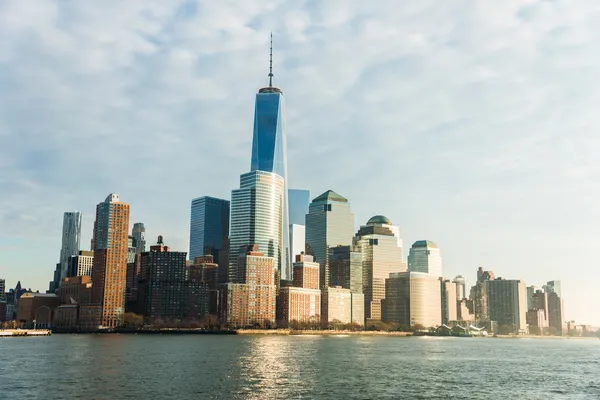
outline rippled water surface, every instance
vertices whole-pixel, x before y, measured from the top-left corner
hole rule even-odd
[[[357,336],[254,336],[200,335],[178,336],[154,335],[54,335],[47,338],[0,338],[0,398],[49,399],[155,399],[159,398],[234,399],[380,399],[385,398],[446,399],[450,398],[519,399],[600,399],[600,340],[433,338],[416,338]]]

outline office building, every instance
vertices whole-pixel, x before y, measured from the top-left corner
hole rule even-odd
[[[88,304],[92,302],[92,282],[90,276],[75,276],[69,277],[63,279],[56,293],[60,304],[67,304],[71,305],[82,304]]]
[[[136,246],[136,253],[139,254],[146,252],[145,228],[144,224],[140,222],[138,222],[133,224],[132,235],[134,239],[134,242]]]
[[[345,289],[350,289],[352,293],[363,293],[363,256],[359,247],[352,245],[346,246],[329,247],[328,258],[329,266],[330,286],[335,287],[339,286]]]
[[[290,225],[305,225],[305,215],[309,213],[310,195],[310,190],[292,189],[288,189],[289,209],[289,221]]]
[[[466,284],[466,280],[463,276],[459,275],[454,278],[453,283],[455,284],[456,288],[456,296],[458,301],[467,298]]]
[[[566,328],[564,310],[564,303],[562,299],[557,292],[550,292],[547,297],[548,305],[548,326],[553,330],[555,334],[561,336],[566,334]]]
[[[291,224],[290,227],[290,249],[293,260],[298,255],[305,252],[305,236],[306,232],[305,225]]]
[[[187,278],[187,272],[186,261],[187,253],[171,251],[169,247],[164,245],[163,239],[160,235],[156,245],[150,247],[150,251],[141,254],[141,266],[137,289],[138,297],[137,303],[141,314],[150,320],[199,320],[206,314],[208,306],[208,287],[198,282],[193,282]]]
[[[269,77],[269,86],[261,88],[256,94],[251,163],[251,172],[263,171],[277,175],[283,179],[282,206],[280,210],[280,215],[276,218],[281,224],[279,229],[280,235],[278,242],[281,247],[281,255],[276,262],[276,267],[280,271],[281,279],[291,280],[291,263],[289,226],[291,223],[289,217],[288,182],[287,167],[286,120],[285,101],[282,90],[272,85],[272,45],[271,47],[271,59]],[[262,252],[266,252],[266,248],[261,245]],[[232,245],[232,249],[236,250]]]
[[[6,290],[5,279],[0,279],[0,300],[5,300],[5,292]]]
[[[500,278],[488,281],[487,282],[488,310],[489,320],[497,322],[500,329],[507,332],[518,333],[527,333],[526,318],[527,304],[525,283],[520,280],[508,280]]]
[[[322,289],[321,294],[322,298],[321,313],[321,319],[323,323],[338,323],[347,324],[352,322],[352,294],[350,290],[339,287],[328,287]]]
[[[527,323],[529,328],[529,333],[534,334],[543,334],[546,327],[548,326],[546,318],[543,310],[539,309],[529,309],[526,314]]]
[[[455,282],[443,278],[439,278],[440,283],[441,295],[441,316],[443,324],[447,324],[451,321],[458,321],[457,309],[458,297],[456,292],[458,287]]]
[[[561,282],[560,280],[555,280],[551,281],[548,281],[546,285],[544,285],[543,289],[548,293],[555,293],[559,296],[557,297],[562,297]]]
[[[238,270],[236,283],[227,283],[222,286],[221,304],[220,309],[221,321],[231,327],[247,327],[251,326],[262,327],[269,327],[275,325],[276,311],[276,304],[275,261],[273,257],[264,256],[258,245],[248,245],[239,249],[237,266]]]
[[[208,290],[208,304],[207,313],[214,315],[218,315],[219,295],[219,268],[218,264],[214,262],[214,257],[211,255],[204,255],[206,256],[196,257],[193,263],[189,267],[189,278],[191,281],[200,283],[206,286]]]
[[[229,248],[229,281],[233,283],[244,283],[239,275],[238,262],[240,249],[252,244],[257,244],[264,255],[273,259],[273,267],[284,277],[281,270],[283,257],[281,242],[281,220],[283,203],[284,181],[282,177],[276,174],[257,170],[240,176],[240,189],[232,190],[231,217],[231,233]]]
[[[92,276],[93,259],[94,251],[88,251],[82,250],[76,255],[70,257],[69,262],[67,277],[84,276]]]
[[[389,278],[385,280],[385,297],[382,302],[382,312],[384,321],[397,323],[407,327],[411,327],[416,325],[420,325],[426,328],[439,326],[442,322],[442,316],[440,311],[442,308],[441,299],[440,282],[438,277],[427,273],[411,272],[392,273]]]
[[[526,290],[527,292],[527,310],[535,308],[533,305],[533,297],[535,293],[539,291],[543,291],[543,288],[539,286],[531,285],[532,286],[527,286]]]
[[[128,241],[130,206],[120,201],[119,195],[112,193],[102,202],[97,205],[93,236],[93,246],[94,256],[92,272],[93,287],[92,292],[93,301],[98,308],[96,312],[89,312],[97,317],[96,325],[108,328],[113,328],[121,325],[125,307],[126,276],[127,272]]]
[[[410,250],[408,258],[408,270],[412,272],[428,273],[429,274],[438,277],[442,277],[442,260],[440,251],[436,244],[428,240],[419,240],[413,244]]]
[[[60,255],[60,274],[58,282],[68,276],[68,266],[70,257],[78,254],[80,248],[81,234],[81,228],[82,214],[78,211],[74,211],[70,212],[65,212],[63,217],[62,240]]]
[[[381,321],[381,301],[386,297],[386,280],[391,274],[406,271],[406,265],[402,260],[402,248],[398,246],[398,240],[393,231],[389,228],[392,224],[388,218],[381,216],[376,216],[368,220],[366,225],[362,226],[356,235],[355,240],[356,245],[362,254],[363,264],[363,291],[365,300],[364,311],[366,320]],[[439,286],[437,291],[439,295]]]
[[[189,258],[192,262],[196,257],[209,254],[214,256],[218,260],[219,256],[219,252],[223,249],[224,241],[229,235],[230,202],[228,200],[205,196],[192,199],[191,206],[190,229],[190,239]]]
[[[327,257],[329,248],[339,246],[348,246],[352,244],[352,240],[354,229],[354,216],[351,211],[350,204],[347,199],[341,196],[330,189],[314,199],[309,206],[309,212],[306,216],[306,247],[307,253],[314,256],[314,260],[320,264],[320,280],[321,288],[329,287],[329,267]]]
[[[540,310],[544,313],[544,318],[547,322],[549,316],[548,301],[548,294],[541,290],[537,290],[531,297],[531,303],[528,309],[535,309]]]
[[[17,320],[22,328],[42,328],[47,329],[53,327],[54,313],[55,309],[59,306],[59,299],[55,294],[39,293],[26,293],[19,297],[17,312]]]
[[[127,259],[127,263],[132,263],[135,261],[135,257],[137,253],[137,245],[136,240],[132,235],[128,235],[128,246]]]

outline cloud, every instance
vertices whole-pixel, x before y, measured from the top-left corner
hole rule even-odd
[[[150,238],[161,233],[175,249],[187,250],[189,202],[194,196],[209,195],[225,197],[238,185],[239,174],[249,170],[254,92],[267,82],[269,32],[275,32],[275,83],[284,89],[288,110],[288,148],[290,186],[312,189],[314,196],[331,187],[350,199],[359,224],[382,212],[402,228],[406,245],[424,237],[435,241],[441,246],[448,275],[462,274],[472,277],[479,262],[487,265],[499,275],[525,279],[529,284],[562,277],[569,316],[579,319],[593,319],[590,299],[598,258],[590,244],[599,238],[596,227],[600,142],[594,133],[600,125],[594,105],[599,103],[600,32],[596,23],[600,6],[592,1],[567,1],[441,2],[277,1],[141,1],[89,3],[33,0],[0,4],[0,114],[0,246],[18,236],[20,251],[0,251],[0,275],[30,281],[29,286],[44,288],[58,258],[62,212],[74,208],[84,212],[84,242],[89,243],[95,205],[110,192],[117,192],[132,205],[132,218],[147,223]],[[36,252],[24,260],[22,251],[35,246]]]

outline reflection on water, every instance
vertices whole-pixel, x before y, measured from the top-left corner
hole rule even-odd
[[[0,340],[0,398],[101,399],[295,399],[474,398],[512,399],[565,398],[600,398],[600,341],[443,338],[412,338],[361,336],[224,336],[195,335],[191,336],[147,335],[55,335],[42,338],[14,338]]]

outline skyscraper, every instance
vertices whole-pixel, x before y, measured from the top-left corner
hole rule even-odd
[[[190,245],[189,258],[192,262],[196,257],[211,254],[218,261],[219,252],[223,249],[223,243],[225,239],[229,234],[230,202],[227,200],[204,196],[192,200],[191,205],[190,232]]]
[[[305,223],[305,215],[309,213],[310,195],[310,191],[301,189],[288,189],[289,209],[289,224],[304,225]]]
[[[280,264],[281,278],[287,280],[291,279],[291,256],[289,246],[289,225],[287,160],[285,100],[281,89],[272,86],[272,40],[271,43],[269,81],[269,86],[260,89],[256,95],[251,164],[251,172],[262,171],[276,174],[283,179],[284,188],[282,196],[283,200],[280,219],[281,226],[280,230],[281,236],[280,241],[282,252]],[[261,246],[261,252],[266,250]],[[237,248],[232,252],[237,254]]]
[[[356,234],[355,243],[362,253],[363,263],[363,288],[365,305],[364,309],[365,319],[374,321],[381,320],[381,301],[386,297],[386,279],[393,273],[398,273],[406,271],[406,266],[402,259],[402,248],[398,246],[398,238],[395,233],[395,229],[389,228],[394,225],[388,218],[379,215],[371,218]],[[439,295],[439,283],[436,291]]]
[[[466,279],[461,275],[459,275],[454,278],[453,282],[456,286],[456,297],[458,301],[463,300],[461,299],[467,298],[466,285]]]
[[[65,212],[63,218],[62,241],[60,255],[60,275],[58,283],[64,278],[68,276],[69,258],[78,254],[80,246],[81,234],[81,224],[82,216],[79,211],[73,211],[71,212]]]
[[[557,292],[550,292],[547,297],[548,305],[548,323],[549,327],[553,329],[555,334],[561,336],[565,334],[566,330],[565,323],[564,308],[564,304],[563,300]]]
[[[280,272],[283,265],[283,258],[281,242],[281,230],[283,226],[281,222],[284,193],[284,182],[282,177],[276,174],[263,171],[253,171],[240,176],[240,189],[232,190],[230,243],[229,250],[229,282],[241,282],[238,273],[238,261],[240,257],[240,248],[256,243],[264,256],[273,258],[273,267]]]
[[[408,258],[408,271],[415,272],[427,273],[434,276],[441,277],[442,275],[442,261],[439,248],[437,246],[434,242],[427,240],[419,240],[413,244],[410,250]]]
[[[307,253],[314,255],[314,260],[320,264],[320,279],[321,287],[325,288],[329,286],[329,270],[327,258],[328,254],[328,248],[339,246],[347,246],[352,244],[352,239],[354,231],[354,215],[351,211],[350,204],[347,199],[341,196],[332,190],[329,190],[314,199],[309,206],[309,212],[306,216],[306,241]]]
[[[132,235],[134,237],[136,245],[136,253],[138,254],[142,253],[146,251],[145,230],[144,223],[138,222],[133,224]]]
[[[443,278],[439,278],[440,282],[441,296],[441,320],[443,324],[447,324],[451,321],[455,321],[458,320],[458,310],[457,306],[458,302],[457,298],[458,296],[456,292],[457,290],[457,286],[455,282]]]
[[[520,280],[509,280],[499,278],[487,281],[488,309],[488,314],[491,321],[497,321],[499,328],[503,331],[513,333],[525,332],[527,328],[526,323],[527,300],[526,295],[526,287],[524,282]]]
[[[130,205],[120,202],[119,195],[112,193],[105,200],[97,205],[93,236],[94,256],[92,271],[93,290],[92,294],[93,302],[99,307],[96,320],[101,327],[115,327],[121,325],[125,306],[126,275],[127,271],[128,241]]]
[[[554,280],[552,281],[548,281],[546,285],[544,285],[543,289],[548,293],[556,293],[560,298],[562,295],[561,284],[561,280]]]

